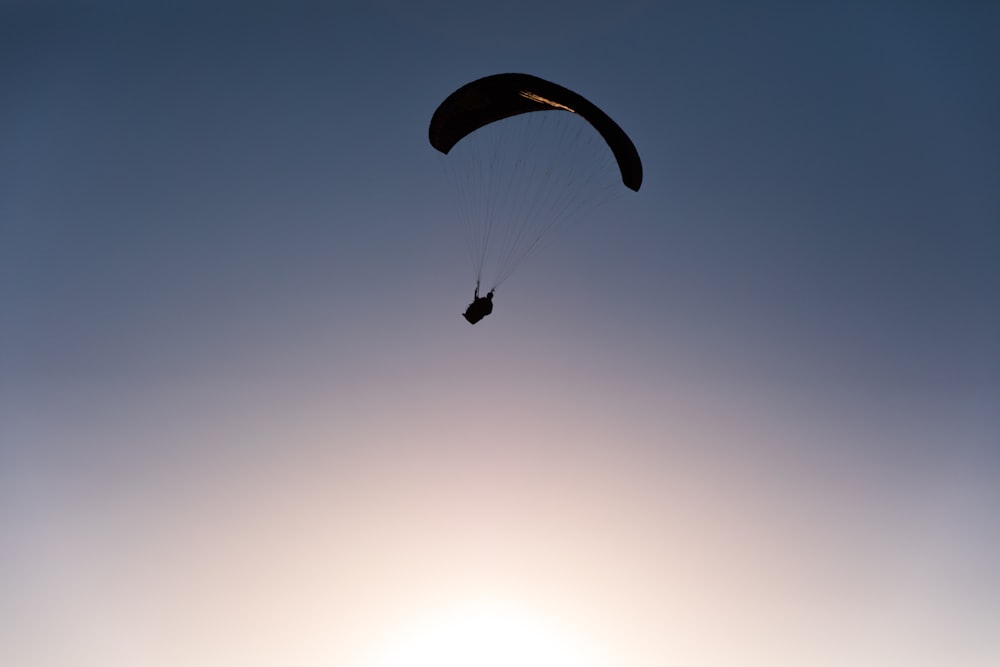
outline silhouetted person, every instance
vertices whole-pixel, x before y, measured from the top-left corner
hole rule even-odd
[[[485,297],[479,297],[479,283],[477,282],[473,301],[467,308],[463,316],[470,324],[475,324],[493,311],[493,290],[490,290]]]

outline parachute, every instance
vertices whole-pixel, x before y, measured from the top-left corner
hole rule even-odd
[[[605,112],[579,94],[556,84],[528,74],[507,73],[488,76],[464,85],[447,97],[433,113],[428,132],[431,145],[443,154],[444,169],[455,185],[459,210],[477,280],[496,287],[541,246],[582,215],[630,190],[639,191],[643,176],[641,160],[632,140]]]

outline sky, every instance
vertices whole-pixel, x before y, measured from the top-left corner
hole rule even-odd
[[[0,663],[25,667],[171,665],[398,667],[521,664],[529,667],[990,666],[1000,664],[1000,166],[1000,9],[983,2],[495,2],[156,2],[0,1]],[[449,93],[467,81],[498,72],[528,72],[577,90],[611,115],[632,138],[644,162],[643,188],[603,206],[532,257],[497,291],[494,313],[472,328],[460,318],[475,285],[440,156],[427,142],[429,116]]]

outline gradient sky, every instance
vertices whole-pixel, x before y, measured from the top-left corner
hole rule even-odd
[[[939,667],[1000,665],[1000,300],[1000,8],[987,2],[501,2],[397,2],[236,2],[0,1],[0,664],[26,667],[257,666],[415,667],[385,658],[439,618],[461,619],[469,608],[506,609],[533,628],[554,627],[587,667]],[[643,189],[612,203],[525,265],[498,292],[494,314],[473,328],[460,319],[474,281],[437,153],[426,142],[429,116],[447,93],[473,78],[504,71],[531,72],[579,91],[610,113],[634,139],[646,166]]]

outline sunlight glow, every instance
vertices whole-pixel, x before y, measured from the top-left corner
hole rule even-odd
[[[595,663],[584,659],[578,641],[574,647],[566,635],[547,621],[517,608],[492,605],[478,605],[453,609],[413,628],[390,648],[384,659],[377,662],[377,667],[507,667],[514,665],[522,667],[596,667]]]
[[[525,98],[537,102],[556,108],[565,110],[570,112],[575,113],[575,110],[569,107],[528,91],[520,91],[520,95]]]

